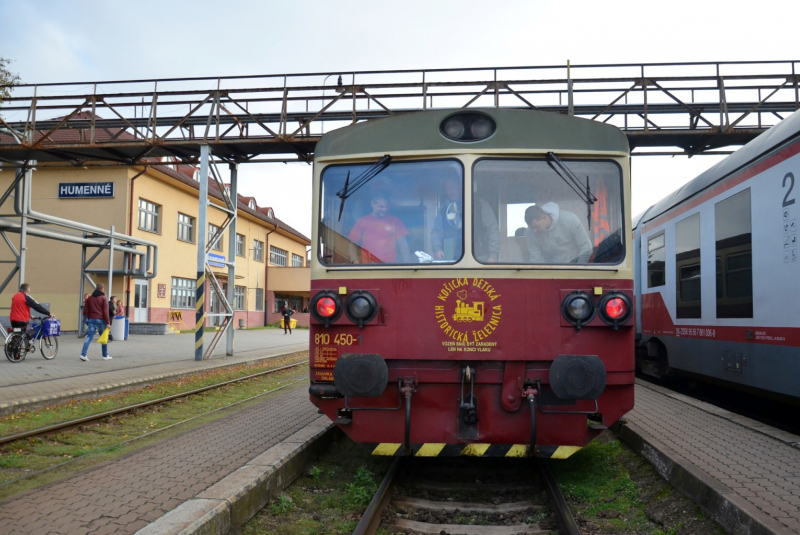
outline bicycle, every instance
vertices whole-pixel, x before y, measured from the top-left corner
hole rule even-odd
[[[5,348],[5,354],[9,361],[16,363],[24,360],[28,353],[34,352],[37,339],[39,343],[39,349],[43,357],[48,360],[54,359],[58,352],[58,334],[45,333],[45,328],[44,321],[50,318],[33,318],[32,323],[28,330],[23,332],[22,328],[14,328],[6,341]]]

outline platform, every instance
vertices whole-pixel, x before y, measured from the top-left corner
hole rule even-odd
[[[664,478],[694,501],[730,533],[765,534],[800,534],[800,437],[768,426],[708,404],[637,379],[635,393],[635,409],[627,415],[628,423],[617,428],[621,438],[649,461]]]
[[[178,533],[198,520],[216,526],[216,531],[224,533],[240,511],[233,496],[244,491],[242,474],[252,475],[249,480],[263,481],[261,499],[270,498],[264,493],[275,490],[276,481],[268,482],[271,473],[285,484],[292,479],[275,471],[287,467],[296,471],[305,463],[288,461],[314,438],[326,433],[332,425],[308,400],[307,384],[303,381],[261,403],[232,415],[188,431],[110,462],[83,471],[67,479],[0,501],[0,525],[4,534],[12,535],[63,534],[131,534],[143,529],[145,533]],[[212,516],[201,514],[210,507]],[[248,507],[258,501],[251,499]]]
[[[236,330],[234,356],[226,357],[224,340],[220,342],[211,358],[204,361],[194,361],[194,336],[190,334],[163,336],[131,335],[128,340],[111,342],[107,349],[113,360],[104,361],[101,357],[101,347],[95,340],[91,343],[88,352],[89,362],[80,361],[79,356],[84,340],[68,333],[59,337],[59,352],[53,360],[45,360],[39,352],[28,354],[23,362],[13,363],[4,358],[0,359],[0,416],[76,399],[98,397],[112,393],[219,367],[248,363],[272,356],[308,349],[308,330],[295,330],[292,335],[285,335],[281,329]],[[205,333],[205,343],[208,344],[215,333]]]

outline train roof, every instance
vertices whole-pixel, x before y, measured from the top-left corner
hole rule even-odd
[[[525,109],[491,108],[470,108],[466,109],[450,109],[409,113],[386,118],[367,121],[332,131],[324,135],[315,148],[315,158],[321,158],[341,155],[375,153],[379,154],[406,151],[430,151],[474,149],[542,149],[556,152],[566,150],[613,152],[629,153],[629,145],[626,137],[617,127],[600,122],[553,113]],[[491,117],[497,124],[496,132],[485,140],[466,143],[449,140],[439,133],[440,124],[446,118],[459,112],[479,112]]]
[[[775,149],[800,136],[800,113],[795,112],[785,119],[748,143],[723,160],[718,163],[652,206],[634,220],[633,229],[640,223],[644,223],[661,215],[694,196],[716,183],[736,173],[760,159]]]

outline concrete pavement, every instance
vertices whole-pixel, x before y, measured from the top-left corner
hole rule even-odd
[[[95,341],[91,343],[88,352],[89,362],[82,362],[79,357],[84,340],[68,333],[59,337],[59,352],[53,360],[45,360],[38,351],[28,354],[24,361],[15,364],[5,359],[0,360],[0,416],[42,407],[74,399],[95,397],[205,370],[256,361],[272,356],[308,349],[308,330],[294,330],[292,335],[285,335],[281,329],[236,330],[234,356],[226,357],[224,339],[220,342],[211,358],[205,361],[194,361],[194,338],[192,334],[152,335],[131,335],[128,340],[111,342],[108,347],[112,360],[104,361],[101,357],[100,345]],[[209,345],[214,333],[205,333],[205,343]]]

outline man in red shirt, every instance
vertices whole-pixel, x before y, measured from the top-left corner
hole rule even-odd
[[[25,331],[31,318],[30,309],[32,308],[41,314],[52,317],[49,311],[38,303],[29,295],[30,291],[30,285],[24,282],[20,287],[18,293],[12,297],[11,303],[10,320],[12,328],[21,328]]]
[[[411,263],[411,256],[406,237],[409,233],[402,221],[393,215],[388,214],[389,202],[385,194],[375,194],[371,201],[372,213],[360,218],[356,223],[348,236],[350,242],[350,258],[352,263]],[[358,251],[358,245],[361,249],[360,257]]]

